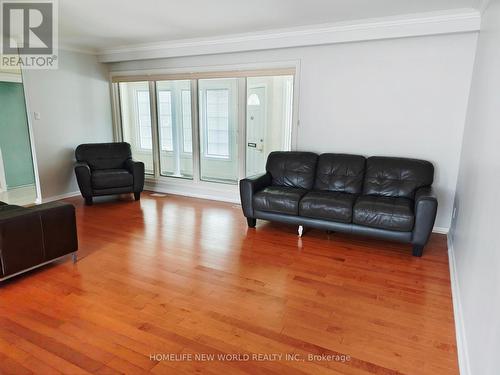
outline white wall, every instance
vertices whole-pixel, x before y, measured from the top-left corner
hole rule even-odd
[[[73,173],[74,151],[77,145],[88,142],[104,142],[112,140],[112,129],[110,93],[107,68],[104,64],[98,63],[95,56],[75,52],[59,51],[59,68],[55,70],[25,70],[23,74],[24,84],[28,99],[28,110],[33,129],[42,196],[44,200],[78,191],[78,187]],[[33,112],[40,112],[40,120],[34,120]]]
[[[462,374],[495,375],[500,373],[500,254],[498,242],[498,233],[500,226],[498,190],[500,185],[500,0],[492,0],[484,14],[477,49],[461,158],[455,205],[458,213],[451,229],[452,247],[451,255],[454,259],[455,281],[454,298],[457,302],[456,316],[460,319],[457,331],[460,349]]]
[[[460,150],[477,36],[476,32],[445,35],[397,39],[251,52],[126,62],[111,64],[110,69],[115,71],[160,68],[204,67],[217,65],[260,63],[295,60],[300,60],[300,82],[298,149],[320,152],[336,152],[357,153],[365,155],[391,155],[422,158],[432,161],[436,167],[435,184],[439,199],[439,208],[436,226],[444,228],[449,227],[458,171],[458,157]]]

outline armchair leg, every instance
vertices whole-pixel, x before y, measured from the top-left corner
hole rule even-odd
[[[423,246],[415,245],[413,247],[413,252],[412,250],[413,256],[417,257],[421,257],[423,253]]]
[[[142,193],[138,192],[134,192],[134,197],[136,201],[139,201],[140,199],[140,194]]]
[[[91,206],[93,203],[93,198],[91,197],[85,197],[85,204],[89,206]]]
[[[248,218],[247,216],[247,221],[248,227],[253,228],[255,228],[256,224],[256,219],[254,218]]]

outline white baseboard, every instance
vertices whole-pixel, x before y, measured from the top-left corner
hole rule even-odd
[[[73,191],[75,192],[64,193],[64,194],[48,197],[46,197],[42,198],[42,203],[46,203],[59,200],[68,198],[80,195],[80,191]]]
[[[181,186],[168,186],[160,184],[146,183],[144,188],[149,191],[189,197],[196,198],[218,201],[241,204],[239,198],[235,198],[231,192],[226,192],[222,191],[201,189],[194,188],[184,188]]]
[[[434,226],[433,231],[433,233],[444,234],[448,234],[449,230],[449,227],[442,227]]]
[[[471,374],[469,358],[468,354],[466,337],[462,311],[462,306],[460,296],[460,291],[454,250],[452,236],[448,235],[448,250],[450,274],[454,315],[455,326],[457,345],[457,353],[459,365],[459,370],[461,375],[469,375]]]

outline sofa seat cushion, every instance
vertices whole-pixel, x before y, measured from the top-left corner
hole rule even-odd
[[[406,198],[375,196],[359,196],[355,204],[353,211],[353,223],[361,225],[383,229],[408,232],[406,231],[412,231],[414,223],[413,201]]]
[[[253,208],[256,210],[273,212],[294,215],[298,215],[299,211],[299,204],[300,200],[308,191],[304,189],[280,186],[269,186],[256,193],[253,198]]]
[[[350,223],[352,220],[352,214],[353,206],[356,200],[357,195],[341,192],[319,191],[314,191],[308,193],[301,199],[299,209],[300,216]]]
[[[92,178],[92,187],[95,189],[101,189],[122,187],[131,186],[133,185],[133,176],[128,170],[124,169],[107,169],[103,170],[96,170],[92,171],[91,180]]]

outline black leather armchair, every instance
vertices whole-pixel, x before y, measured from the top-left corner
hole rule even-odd
[[[374,157],[366,158],[358,155],[336,154],[326,154],[318,155],[308,152],[272,152],[268,158],[265,174],[240,180],[240,193],[243,212],[249,227],[256,227],[256,219],[261,219],[299,225],[299,235],[303,234],[302,227],[307,227],[372,236],[413,244],[413,256],[421,256],[434,226],[438,203],[431,186],[433,181],[434,167],[430,162],[414,159],[390,157]]]
[[[127,193],[134,193],[135,200],[139,200],[144,186],[144,163],[132,160],[131,149],[130,145],[125,142],[118,142],[116,143],[107,143],[85,144],[79,145],[75,151],[76,160],[75,169],[76,178],[82,195],[87,205],[93,204],[93,197],[107,195]]]

